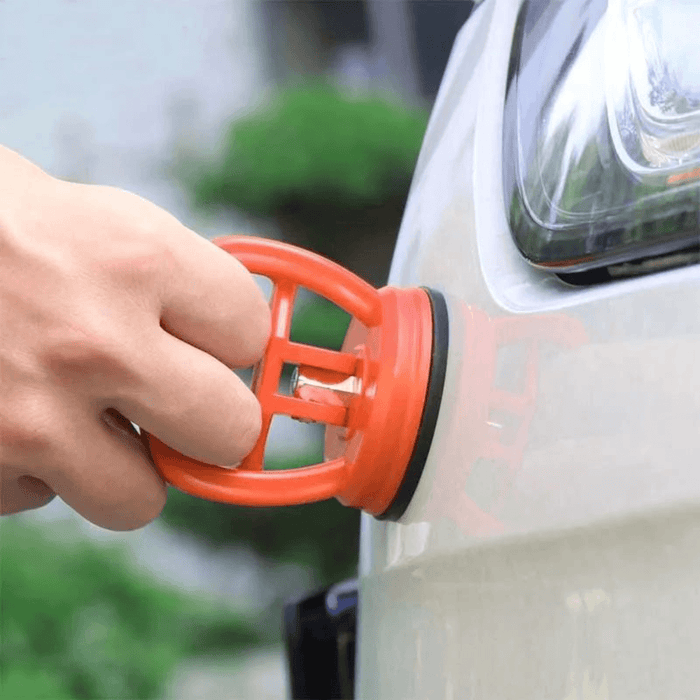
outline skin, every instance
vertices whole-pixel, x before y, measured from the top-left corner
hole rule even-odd
[[[255,397],[230,369],[253,365],[263,353],[269,333],[269,308],[252,277],[236,259],[182,225],[168,213],[135,195],[113,188],[71,183],[55,179],[15,153],[0,146],[0,400],[0,512],[7,514],[42,506],[57,495],[88,520],[108,529],[127,530],[145,525],[161,513],[167,491],[131,421],[183,454],[214,464],[235,464],[253,448],[260,430],[260,407]]]

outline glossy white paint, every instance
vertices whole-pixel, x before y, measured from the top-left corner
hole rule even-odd
[[[451,336],[446,385],[433,446],[415,498],[400,523],[386,523],[364,516],[362,534],[358,696],[365,699],[454,698],[474,700],[579,700],[697,698],[700,688],[700,455],[697,424],[700,412],[700,271],[697,266],[589,289],[569,288],[551,274],[529,267],[514,248],[507,225],[501,187],[501,137],[504,91],[511,37],[520,0],[484,1],[460,34],[430,123],[397,246],[390,282],[400,286],[426,285],[444,291],[449,301]]]

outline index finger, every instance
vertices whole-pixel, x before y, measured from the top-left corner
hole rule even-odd
[[[266,300],[252,276],[238,260],[211,242],[183,227],[174,240],[172,263],[162,291],[161,323],[167,332],[215,357],[230,367],[245,367],[257,362],[264,351],[270,333],[270,311]]]

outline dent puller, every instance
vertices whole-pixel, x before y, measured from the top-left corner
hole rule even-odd
[[[235,469],[213,466],[181,455],[151,435],[147,436],[154,462],[166,481],[184,492],[210,500],[249,506],[272,506],[308,503],[335,497],[345,505],[363,510],[380,519],[396,520],[403,515],[417,487],[431,445],[444,384],[448,342],[448,313],[442,294],[426,288],[383,288],[378,290],[339,265],[309,251],[276,241],[232,235],[214,242],[241,261],[251,273],[268,277],[274,286],[271,298],[272,332],[266,351],[254,371],[252,388],[262,407],[262,432],[253,450]],[[324,461],[316,465],[286,470],[264,471],[265,443],[275,414],[326,424]],[[296,292],[301,286],[333,302],[353,317],[340,352],[289,341]],[[284,364],[296,365],[291,396],[278,392]]]

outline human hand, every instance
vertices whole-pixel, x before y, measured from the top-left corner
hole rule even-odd
[[[0,513],[10,513],[41,506],[57,495],[92,523],[116,530],[138,528],[160,514],[167,491],[131,421],[183,454],[211,463],[235,464],[252,449],[260,430],[260,404],[230,368],[252,365],[263,354],[269,331],[269,308],[251,276],[236,259],[197,235],[160,208],[132,194],[114,188],[70,183],[53,178],[16,154],[0,146],[0,496]]]

